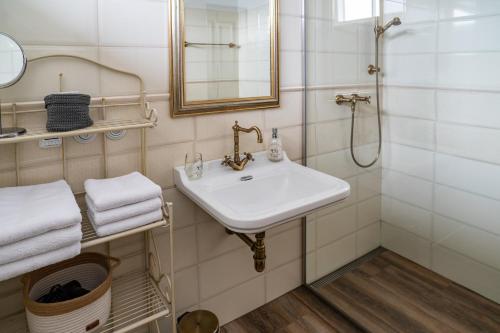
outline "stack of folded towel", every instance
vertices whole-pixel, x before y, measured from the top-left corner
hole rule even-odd
[[[88,208],[87,215],[98,236],[106,236],[142,226],[162,219],[162,208],[163,204],[161,188],[146,177],[138,172],[119,177],[106,179],[90,179],[85,181],[86,200]]]
[[[0,281],[8,279],[45,266],[71,258],[79,254],[81,249],[81,223],[82,219],[78,205],[70,188],[66,182],[62,180],[47,184],[4,188],[0,188]]]

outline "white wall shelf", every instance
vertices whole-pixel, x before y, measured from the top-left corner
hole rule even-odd
[[[0,144],[10,144],[41,140],[51,138],[60,138],[77,136],[87,134],[103,133],[113,131],[118,131],[131,129],[154,128],[155,123],[146,119],[128,120],[123,120],[115,119],[113,120],[103,120],[95,121],[94,125],[83,129],[63,132],[48,132],[45,128],[31,129],[27,129],[26,134],[14,137],[0,139]]]

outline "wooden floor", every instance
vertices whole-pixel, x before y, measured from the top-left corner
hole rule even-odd
[[[500,333],[500,305],[490,301],[467,289],[390,251],[385,250],[342,277],[320,288],[319,292],[335,306],[336,311],[324,304],[306,288],[302,287],[224,326],[222,332],[248,333],[267,332],[361,332],[387,333],[396,332],[412,333],[416,332],[449,333],[457,332],[466,333],[485,332]]]
[[[221,328],[221,333],[266,333],[270,332],[283,333],[322,332],[355,333],[362,332],[340,314],[325,303],[304,287],[299,288],[257,309],[234,321],[227,324]]]

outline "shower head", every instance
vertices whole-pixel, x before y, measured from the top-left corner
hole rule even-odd
[[[377,26],[375,30],[376,30],[377,37],[379,37],[388,29],[394,25],[394,26],[398,26],[402,23],[399,17],[395,17],[392,19],[384,25],[382,26]]]

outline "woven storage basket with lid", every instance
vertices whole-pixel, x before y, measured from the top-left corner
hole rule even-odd
[[[119,264],[119,260],[96,253],[83,253],[76,257],[26,274],[23,278],[24,289],[23,294],[26,313],[30,333],[86,333],[95,331],[108,320],[111,308],[111,291],[112,271]],[[64,284],[76,279],[86,289],[91,291],[87,294],[69,301],[45,304],[36,302],[39,297],[47,293],[51,287],[57,284]]]
[[[44,100],[47,111],[47,122],[46,127],[48,131],[55,132],[67,131],[81,129],[93,125],[93,122],[89,115],[90,95],[71,93],[62,93],[60,94],[53,94],[46,96]]]

